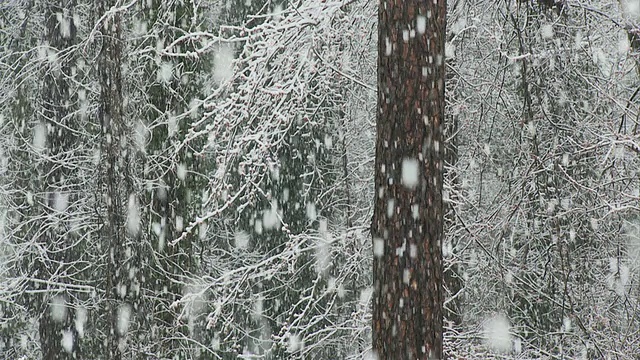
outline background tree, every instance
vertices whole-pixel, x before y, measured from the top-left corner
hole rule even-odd
[[[464,297],[463,263],[460,259],[460,232],[464,230],[457,218],[460,203],[457,197],[460,186],[458,159],[459,115],[454,111],[446,111],[444,129],[445,146],[444,151],[445,163],[443,193],[444,205],[444,229],[445,239],[443,245],[444,271],[444,283],[446,294],[445,307],[445,329],[449,322],[456,327],[462,324]],[[456,33],[448,32],[445,49],[446,67],[445,94],[446,108],[451,108],[456,105],[460,96],[460,78],[456,71],[455,50],[454,43],[458,41]],[[447,23],[455,23],[463,13],[463,3],[459,1],[448,1],[447,6]]]
[[[78,355],[78,335],[73,326],[73,297],[63,285],[74,280],[54,280],[56,273],[63,274],[63,278],[84,269],[75,267],[74,259],[82,254],[76,248],[78,237],[64,224],[68,205],[76,200],[75,193],[79,190],[73,182],[71,161],[77,137],[73,130],[78,128],[77,115],[74,111],[77,103],[76,92],[72,85],[75,56],[70,50],[77,43],[75,26],[73,17],[75,2],[69,1],[63,4],[47,6],[44,14],[45,24],[44,44],[48,45],[48,50],[53,58],[43,72],[42,95],[42,109],[38,116],[39,121],[34,130],[34,145],[37,151],[44,151],[42,162],[33,179],[38,200],[36,205],[51,221],[47,227],[38,229],[36,240],[47,252],[33,264],[34,275],[55,283],[61,283],[57,295],[54,291],[44,292],[41,301],[34,301],[42,312],[39,327],[40,341],[44,359],[71,359]]]
[[[371,219],[378,205],[377,219],[409,227],[417,221],[399,203],[413,193],[402,180],[403,160],[421,160],[414,155],[390,159],[384,170],[393,180],[380,200],[374,185],[377,49],[387,50],[387,38],[378,44],[377,3],[364,0],[263,2],[225,1],[49,2],[35,0],[0,3],[0,323],[0,358],[69,357],[68,349],[84,358],[370,358],[372,347],[372,252]],[[438,149],[443,157],[444,268],[456,269],[459,276],[446,277],[444,352],[452,358],[635,358],[637,351],[638,269],[638,163],[637,8],[634,1],[470,1],[449,2],[445,50],[447,110]],[[418,13],[408,14],[389,40],[390,60],[419,41]],[[399,243],[381,253],[411,259],[411,247]],[[405,141],[398,143],[412,149],[423,145]],[[403,287],[404,270],[394,278]],[[407,118],[399,119],[396,128],[406,127]],[[436,153],[432,137],[426,149]],[[410,80],[423,80],[421,69]],[[419,180],[429,170],[419,166]]]
[[[636,111],[616,99],[627,99],[633,91],[628,88],[630,63],[626,51],[628,45],[623,28],[617,26],[615,18],[604,27],[604,3],[570,3],[558,12],[541,1],[516,5],[507,3],[477,19],[462,18],[450,27],[460,41],[455,48],[456,70],[463,81],[459,89],[464,100],[451,107],[459,116],[469,120],[459,132],[461,178],[459,220],[465,230],[461,239],[464,250],[467,305],[476,304],[465,309],[469,331],[479,325],[484,328],[487,348],[493,351],[518,353],[530,357],[588,354],[599,357],[606,353],[607,332],[593,316],[603,310],[602,304],[614,294],[632,302],[624,293],[626,259],[623,248],[628,245],[626,225],[632,201],[622,189],[635,187],[627,166],[621,162],[634,163],[635,158],[615,144],[628,133],[618,120]],[[509,341],[490,341],[496,330]],[[497,15],[503,25],[495,28],[484,25],[495,21]],[[474,43],[478,53],[465,52]],[[494,69],[482,76],[477,70]],[[471,10],[482,3],[467,3]],[[603,43],[607,31],[614,35]]]
[[[83,146],[80,140],[89,138],[81,127],[85,122],[83,105],[85,92],[83,86],[87,72],[82,59],[75,50],[79,42],[77,23],[82,17],[74,1],[66,1],[59,4],[10,4],[2,9],[3,19],[8,20],[15,14],[20,20],[17,27],[6,33],[8,46],[4,59],[9,67],[3,69],[3,81],[13,77],[14,87],[3,100],[3,115],[8,115],[9,121],[3,124],[3,132],[9,140],[5,145],[8,156],[3,166],[6,178],[3,182],[9,191],[4,194],[7,217],[3,253],[7,255],[6,262],[7,276],[2,280],[16,287],[8,292],[22,292],[12,299],[16,303],[3,309],[3,318],[11,321],[3,337],[8,340],[3,349],[7,357],[36,356],[38,348],[42,357],[47,359],[80,357],[80,340],[83,334],[85,307],[91,287],[87,283],[93,251],[87,252],[91,231],[84,231],[82,221],[90,217],[88,200],[91,196],[83,184],[87,176],[85,155],[89,152],[90,146]],[[13,317],[15,310],[23,308],[24,316]],[[7,22],[5,29],[13,29]]]
[[[100,2],[96,10],[95,22],[99,35],[100,47],[96,69],[99,88],[98,107],[98,119],[100,126],[100,200],[106,215],[100,219],[102,223],[101,240],[108,250],[105,262],[106,269],[103,288],[105,292],[105,300],[104,315],[107,319],[108,329],[104,350],[108,358],[116,360],[122,359],[127,347],[126,338],[132,311],[138,308],[139,291],[136,291],[136,264],[134,260],[139,250],[135,238],[139,235],[135,221],[132,207],[127,205],[129,199],[136,197],[131,170],[131,165],[134,158],[128,146],[127,136],[131,131],[131,125],[127,120],[124,107],[122,70],[123,58],[123,27],[121,10],[114,8],[116,2]]]
[[[130,205],[139,215],[140,238],[142,245],[138,257],[144,304],[136,338],[141,351],[147,353],[154,352],[163,357],[191,358],[197,353],[186,339],[192,337],[200,340],[199,329],[194,323],[199,315],[196,308],[182,312],[173,305],[188,289],[197,289],[202,259],[197,249],[208,246],[197,242],[201,239],[194,233],[176,246],[168,246],[168,242],[180,236],[186,222],[200,212],[201,194],[206,184],[204,162],[193,155],[198,142],[177,148],[187,134],[189,120],[200,115],[199,102],[210,90],[212,52],[201,53],[202,39],[192,34],[200,32],[206,34],[212,31],[217,15],[210,10],[199,8],[194,2],[140,2],[127,13],[126,24],[130,41],[125,66],[134,73],[125,78],[128,92],[127,112],[132,114],[132,144],[140,165],[134,166],[134,177],[144,191],[129,199]]]
[[[344,322],[351,322],[352,308],[361,302],[357,295],[366,282],[350,279],[356,267],[341,269],[334,259],[345,245],[333,239],[343,239],[344,215],[333,209],[331,204],[337,203],[338,171],[344,165],[337,159],[338,137],[330,131],[339,127],[345,112],[339,88],[350,80],[348,61],[340,58],[339,47],[343,39],[335,34],[354,25],[348,15],[355,10],[338,2],[319,3],[302,2],[295,7],[280,7],[255,16],[248,26],[224,27],[230,32],[219,47],[236,46],[237,59],[233,60],[227,77],[221,77],[219,88],[204,102],[205,116],[193,124],[193,133],[186,139],[189,143],[206,135],[209,140],[199,155],[217,160],[206,200],[207,213],[185,228],[187,232],[194,231],[206,223],[216,246],[208,249],[210,276],[217,279],[207,297],[225,300],[213,306],[208,325],[219,337],[220,352],[231,359],[241,351],[258,356],[291,357],[350,355],[348,342],[333,337],[345,331]],[[349,302],[344,304],[343,280],[358,286],[350,291]],[[336,219],[340,219],[340,228],[334,228]]]

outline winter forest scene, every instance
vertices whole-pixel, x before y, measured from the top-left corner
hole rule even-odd
[[[640,0],[0,0],[0,360],[250,359],[389,360],[472,359],[640,359]]]

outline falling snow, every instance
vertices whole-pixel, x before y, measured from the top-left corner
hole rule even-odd
[[[74,323],[79,338],[83,338],[84,336],[84,332],[85,326],[87,322],[88,316],[87,311],[84,307],[80,307],[76,309]]]
[[[402,184],[406,187],[410,189],[414,189],[418,185],[420,176],[419,163],[416,159],[411,159],[405,158],[402,163]]]
[[[306,215],[309,220],[314,221],[317,219],[317,214],[316,205],[312,202],[308,202],[306,205]]]
[[[62,296],[54,296],[51,300],[49,305],[50,315],[52,319],[56,322],[61,323],[65,321],[67,317],[68,310],[66,305],[65,300]]]
[[[273,202],[271,208],[263,211],[262,226],[267,230],[276,229],[279,224],[279,217],[277,205],[275,202]]]
[[[333,147],[333,139],[331,135],[327,134],[326,136],[325,134],[324,140],[325,148],[326,146],[327,150],[331,150]]]
[[[67,209],[69,202],[69,194],[67,193],[56,192],[54,195],[54,209],[59,212],[63,212]]]
[[[182,164],[178,164],[176,168],[176,174],[179,180],[184,181],[186,180],[187,173],[187,169],[186,165],[181,163]]]
[[[388,199],[387,204],[387,217],[392,217],[395,211],[395,200],[393,199]]]
[[[623,12],[628,16],[632,18],[640,16],[640,1],[638,0],[623,0],[619,2],[623,5],[622,6]]]
[[[368,305],[370,301],[373,294],[373,288],[368,287],[366,288],[361,289],[359,299],[359,305],[365,309]]]
[[[263,233],[263,227],[262,220],[260,219],[255,219],[254,228],[255,233],[259,235]]]
[[[128,201],[127,214],[127,220],[126,224],[128,233],[133,236],[135,236],[139,233],[140,229],[140,212],[138,202],[135,194],[130,194]]]
[[[416,29],[419,35],[420,34],[424,34],[426,31],[426,21],[427,21],[426,17],[422,15],[418,15],[416,18]]]
[[[71,19],[70,19],[62,13],[57,13],[56,16],[57,20],[59,24],[60,34],[61,32],[62,37],[67,39],[71,37]]]
[[[330,241],[321,236],[316,239],[315,252],[315,269],[317,273],[322,274],[326,272],[331,264],[331,248]]]
[[[609,275],[606,280],[607,284],[611,290],[615,291],[618,296],[624,296],[626,288],[629,282],[630,274],[630,270],[628,265],[620,259],[616,258],[609,258]]]
[[[241,230],[236,232],[234,236],[234,246],[239,249],[246,249],[249,245],[250,239],[250,235],[246,232]]]
[[[46,145],[47,134],[47,130],[46,125],[40,123],[35,127],[33,135],[33,145],[36,151],[41,151],[45,149]]]
[[[447,42],[445,45],[445,56],[447,59],[451,59],[455,58],[455,45],[450,42]]]
[[[147,140],[149,136],[149,130],[142,122],[138,122],[136,125],[135,130],[135,137],[134,137],[138,150],[144,153],[146,150]]]
[[[131,319],[131,306],[127,304],[123,304],[118,307],[117,312],[117,330],[120,335],[125,335],[128,331]]]
[[[157,81],[167,84],[172,80],[173,76],[173,66],[172,64],[168,62],[163,62],[165,63],[162,63],[158,70],[157,75]]]
[[[297,335],[293,334],[289,335],[287,351],[290,353],[294,353],[300,350],[304,347],[304,343],[301,338]]]
[[[552,39],[554,36],[554,32],[553,25],[549,24],[544,24],[546,25],[542,25],[540,30],[542,38],[547,39]]]
[[[384,254],[384,240],[381,238],[374,238],[373,241],[373,255],[379,258],[383,256]]]
[[[226,46],[221,46],[215,56],[214,61],[214,68],[213,77],[216,82],[221,83],[225,82],[233,76],[233,69],[234,53],[233,48]]]
[[[511,325],[508,319],[503,314],[498,314],[486,320],[483,325],[484,331],[484,337],[487,345],[495,351],[504,353],[510,351],[512,347]]]
[[[73,353],[74,337],[73,332],[70,330],[64,330],[62,333],[61,344],[63,348],[67,353]]]

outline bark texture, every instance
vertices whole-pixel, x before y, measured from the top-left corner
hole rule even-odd
[[[442,199],[444,143],[443,139],[445,61],[444,56],[446,4],[444,0],[426,1],[381,1],[379,8],[378,102],[375,177],[376,195],[372,228],[374,255],[373,346],[378,359],[441,359],[443,352],[443,266],[441,245],[443,237],[443,203]]]
[[[39,118],[40,131],[46,139],[41,150],[45,160],[41,162],[38,174],[34,176],[33,182],[43,181],[41,191],[44,197],[43,208],[45,215],[42,219],[57,219],[48,224],[46,220],[40,220],[42,224],[39,246],[47,251],[47,255],[36,262],[34,273],[46,281],[69,283],[74,281],[65,275],[79,272],[71,261],[80,257],[76,248],[77,239],[62,227],[53,224],[66,220],[65,209],[60,209],[61,197],[66,196],[72,203],[75,199],[73,181],[72,151],[76,148],[76,134],[71,130],[77,127],[74,106],[77,100],[72,84],[74,78],[75,57],[71,49],[77,42],[73,14],[76,0],[65,0],[47,6],[44,13],[45,25],[44,41],[48,44],[50,52],[56,55],[57,60],[45,66],[41,93],[42,107]],[[41,315],[39,321],[39,333],[42,358],[46,360],[57,360],[72,359],[80,357],[78,335],[73,325],[74,312],[69,289],[57,290],[42,292]],[[73,337],[70,345],[63,346],[63,334]],[[51,310],[56,307],[64,307],[64,310]]]
[[[106,284],[107,309],[109,325],[109,333],[106,341],[106,359],[117,360],[122,358],[127,325],[123,325],[123,318],[128,318],[130,297],[128,271],[130,269],[125,252],[129,245],[126,230],[126,189],[131,180],[129,170],[128,155],[124,149],[126,134],[130,131],[124,117],[122,86],[122,63],[123,51],[121,14],[117,12],[109,12],[113,2],[101,2],[96,14],[107,14],[100,19],[101,35],[99,39],[101,46],[97,67],[100,87],[99,112],[101,148],[101,188],[105,210],[105,214],[103,218],[102,235],[104,243],[108,245]]]

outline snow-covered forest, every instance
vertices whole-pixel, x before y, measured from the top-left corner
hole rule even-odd
[[[407,220],[421,208],[401,209],[374,186],[376,173],[393,172],[405,187],[417,187],[417,161],[399,159],[402,169],[376,169],[376,141],[386,141],[375,127],[383,108],[379,101],[382,58],[398,49],[378,24],[392,6],[407,8],[420,1],[354,0],[0,0],[0,359],[379,359],[374,350],[374,263],[385,267],[373,214],[404,214]],[[430,64],[445,58],[443,142],[431,145],[444,158],[442,199],[443,319],[444,357],[452,359],[637,359],[640,347],[640,0],[447,0],[444,54],[423,54]],[[427,33],[437,17],[429,11],[401,29],[405,44]],[[415,252],[403,243],[392,256]],[[429,293],[431,285],[417,283],[415,291]]]

